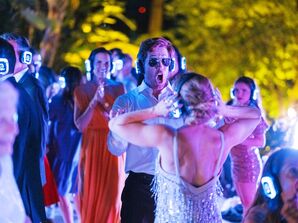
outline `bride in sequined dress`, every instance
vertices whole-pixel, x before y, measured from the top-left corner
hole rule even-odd
[[[225,105],[221,100],[219,92],[215,92],[209,79],[199,74],[193,73],[188,73],[183,75],[177,80],[175,88],[177,92],[185,125],[177,130],[162,124],[145,124],[146,120],[168,115],[173,109],[173,98],[169,98],[160,102],[153,107],[142,110],[120,115],[110,120],[109,125],[110,129],[128,142],[141,146],[156,148],[161,152],[157,164],[157,171],[155,176],[153,189],[157,200],[155,216],[155,222],[208,222],[216,223],[222,221],[219,207],[217,203],[220,192],[220,188],[218,184],[218,177],[223,164],[231,148],[240,143],[249,136],[260,121],[260,110],[250,107],[237,107]],[[218,129],[213,128],[209,123],[218,115],[237,119],[237,120]]]

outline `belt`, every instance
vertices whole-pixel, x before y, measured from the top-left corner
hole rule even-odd
[[[136,173],[132,171],[129,171],[129,176],[139,178],[146,180],[152,180],[154,177],[154,175],[143,173]]]

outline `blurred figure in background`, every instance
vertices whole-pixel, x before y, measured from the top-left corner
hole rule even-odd
[[[38,79],[39,77],[39,72],[40,68],[42,65],[42,58],[40,53],[37,49],[33,48],[30,48],[30,52],[32,53],[32,61],[30,65],[29,64],[29,68],[31,72],[35,77],[36,78]]]
[[[262,162],[260,157],[259,148],[264,147],[265,143],[265,136],[268,126],[266,122],[264,117],[262,117],[261,121],[251,135],[244,141],[240,144],[231,149],[231,167],[233,180],[237,193],[240,198],[245,213],[252,203],[255,195],[260,178],[262,167]],[[247,106],[259,108],[262,111],[260,100],[259,93],[254,80],[248,77],[243,76],[237,79],[232,90],[231,94],[233,99],[227,104],[235,106]],[[230,122],[235,120],[227,120],[225,121]]]
[[[81,139],[81,134],[74,124],[74,102],[73,93],[75,88],[81,84],[82,75],[80,70],[75,67],[65,67],[59,75],[65,79],[65,87],[56,95],[51,100],[49,112],[51,125],[50,128],[49,148],[49,152],[53,158],[52,163],[52,168],[59,194],[60,202],[60,206],[65,223],[70,223],[74,222],[72,205],[70,201],[70,197],[73,193],[75,196],[75,204],[77,201],[77,172]]]
[[[51,68],[44,66],[43,65],[40,69],[39,74],[39,78],[38,78],[43,87],[45,91],[46,96],[49,103],[51,102],[52,98],[53,97],[59,92],[60,88],[58,80],[58,76],[56,74]]]
[[[123,62],[121,58],[123,55],[123,53],[121,49],[119,48],[114,48],[110,50],[112,59],[112,67],[111,71],[108,76],[109,79],[116,80],[117,77],[120,71],[122,70],[123,66]]]
[[[258,185],[258,189],[253,203],[247,212],[247,214],[244,218],[243,223],[280,223],[284,222],[289,223],[298,223],[298,150],[294,149],[281,149],[271,154],[265,164],[260,184]]]
[[[128,54],[122,54],[120,58],[121,59],[123,64],[123,68],[119,71],[116,77],[116,80],[120,82],[124,85],[125,91],[126,93],[131,90],[132,90],[137,87],[137,82],[135,78],[133,77],[131,72],[132,70],[132,57]]]

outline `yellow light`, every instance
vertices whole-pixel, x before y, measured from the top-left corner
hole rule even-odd
[[[85,33],[90,33],[92,29],[92,28],[90,24],[83,23],[85,24],[82,24],[82,31]]]

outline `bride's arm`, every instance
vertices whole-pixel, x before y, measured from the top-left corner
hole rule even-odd
[[[170,110],[172,102],[165,100],[163,100],[156,105],[152,107],[145,109],[127,113],[119,115],[113,118],[109,122],[109,126],[110,130],[129,142],[139,146],[153,147],[157,147],[159,142],[161,142],[163,136],[166,128],[162,125],[150,125],[143,122],[143,121],[161,116],[166,116]]]

